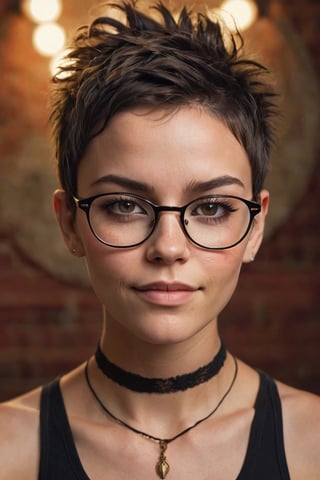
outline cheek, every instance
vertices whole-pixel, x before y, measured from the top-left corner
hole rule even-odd
[[[77,231],[78,235],[81,240],[87,267],[92,284],[98,280],[104,280],[118,276],[121,271],[121,268],[124,268],[126,263],[124,252],[120,250],[109,247],[100,242],[93,234],[84,216],[82,216],[77,219]]]
[[[124,252],[112,251],[111,252],[109,247],[102,245],[102,248],[98,247],[99,248],[91,249],[86,251],[86,260],[87,266],[92,282],[98,281],[102,281],[106,282],[118,279],[119,283],[126,270],[128,272],[128,264],[124,260],[123,256],[116,254]]]
[[[89,274],[91,286],[102,304],[110,304],[118,298],[123,298],[126,282],[130,268],[127,267],[134,263],[132,259],[127,258],[126,252],[108,247],[93,239],[84,245],[85,251],[87,269]]]
[[[207,287],[210,292],[210,296],[212,303],[218,306],[218,310],[223,310],[223,309],[229,301],[237,285],[239,276],[241,269],[244,250],[243,246],[241,247],[236,247],[232,249],[219,252],[207,257],[206,267],[209,274],[208,283]]]
[[[230,249],[223,250],[219,251],[208,251],[205,256],[203,256],[202,261],[203,267],[211,271],[216,281],[220,279],[223,283],[227,278],[232,277],[230,278],[238,277],[241,268],[246,247],[246,243],[243,242],[237,246]]]

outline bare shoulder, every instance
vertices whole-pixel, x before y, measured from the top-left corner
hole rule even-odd
[[[320,397],[314,394],[296,389],[278,382],[277,383],[282,404],[285,448],[290,472],[293,480],[298,480],[302,479],[315,480],[319,478],[320,464]]]
[[[36,480],[38,473],[39,451],[39,416],[40,388],[25,395],[1,404],[0,405],[0,449],[1,475],[8,480],[15,480],[22,477],[26,480]]]

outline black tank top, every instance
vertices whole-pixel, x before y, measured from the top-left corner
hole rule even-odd
[[[255,412],[253,420],[245,459],[239,475],[235,480],[290,480],[284,449],[281,402],[275,382],[264,373],[260,371],[260,385],[255,404]],[[68,420],[58,380],[54,381],[42,389],[40,416],[40,463],[38,480],[90,480],[83,468],[77,452]]]

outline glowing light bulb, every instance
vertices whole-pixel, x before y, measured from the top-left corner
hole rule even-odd
[[[237,29],[241,31],[249,28],[256,19],[258,14],[258,10],[256,5],[254,1],[250,0],[226,0],[221,6],[219,10],[219,16],[221,17],[228,28],[233,31]]]
[[[65,37],[66,37],[64,29],[60,25],[53,23],[49,23],[45,24],[42,24],[35,28],[32,39],[34,48],[42,55],[47,56],[52,56],[58,53],[64,47],[65,43]]]
[[[53,22],[60,16],[62,7],[61,4],[61,0],[25,0],[23,4],[23,9],[26,15],[33,21],[37,23]]]

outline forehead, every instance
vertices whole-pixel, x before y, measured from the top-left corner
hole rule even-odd
[[[145,108],[138,108],[134,110],[117,114],[110,122],[102,133],[91,141],[79,166],[78,186],[81,194],[96,194],[92,191],[93,185],[99,184],[99,179],[110,175],[127,177],[148,184],[151,189],[170,190],[182,189],[194,182],[204,182],[210,178],[225,176],[237,178],[247,187],[251,189],[251,168],[245,151],[224,123],[200,107],[184,107],[174,111],[159,109],[150,111]]]

